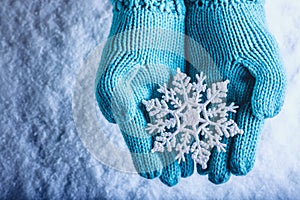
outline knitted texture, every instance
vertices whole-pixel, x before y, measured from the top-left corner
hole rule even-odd
[[[187,162],[179,165],[175,160],[173,155],[166,155],[150,152],[153,145],[153,138],[144,130],[149,121],[149,117],[142,103],[143,99],[150,99],[157,96],[156,91],[158,84],[168,83],[172,75],[176,73],[176,68],[185,69],[185,61],[183,57],[178,55],[184,55],[185,8],[183,0],[154,1],[144,0],[127,0],[119,1],[113,1],[113,20],[108,41],[106,42],[99,66],[95,83],[95,91],[96,97],[100,110],[108,121],[118,124],[124,139],[131,153],[133,162],[137,171],[141,176],[151,179],[157,177],[165,184],[172,186],[178,183],[180,176],[184,177],[189,176],[193,173],[193,162],[191,158],[187,158]],[[182,36],[175,36],[176,33]]]
[[[263,3],[266,1],[264,0],[186,0],[187,7],[188,6],[192,4],[197,5],[199,6],[197,7],[218,7],[218,6],[223,4],[224,5],[234,4],[243,3]]]
[[[255,1],[247,0],[190,0],[186,2],[187,11],[186,16],[186,34],[192,39],[187,42],[188,59],[194,64],[190,66],[189,72],[191,77],[200,70],[209,75],[207,79],[213,82],[227,79],[231,81],[228,87],[228,102],[235,102],[240,107],[236,114],[229,116],[238,123],[239,128],[244,129],[244,134],[236,136],[232,139],[224,139],[223,142],[227,143],[226,153],[214,150],[210,159],[207,171],[202,170],[200,166],[196,166],[200,174],[208,174],[209,180],[217,184],[226,182],[230,176],[230,172],[236,175],[245,175],[253,168],[259,136],[262,129],[265,118],[273,117],[278,114],[283,104],[286,86],[286,76],[279,53],[276,42],[269,32],[265,20],[263,1],[259,0]],[[196,46],[197,43],[202,48],[200,49]],[[196,69],[199,65],[201,69]]]

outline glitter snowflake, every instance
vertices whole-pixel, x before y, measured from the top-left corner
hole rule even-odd
[[[226,105],[227,90],[228,80],[221,82],[213,83],[209,89],[205,83],[206,77],[201,73],[200,75],[196,74],[196,83],[191,83],[191,79],[184,73],[177,69],[177,73],[174,77],[172,83],[172,88],[167,88],[166,85],[160,86],[158,90],[162,95],[162,99],[143,100],[152,122],[148,124],[146,128],[149,134],[156,134],[154,145],[151,152],[177,151],[175,159],[179,162],[185,161],[185,155],[191,153],[193,161],[201,165],[203,169],[207,168],[207,164],[212,150],[215,146],[220,151],[225,151],[226,144],[221,142],[223,136],[228,138],[239,134],[243,134],[243,132],[232,119],[228,118],[229,111],[235,113],[238,107],[233,103]]]

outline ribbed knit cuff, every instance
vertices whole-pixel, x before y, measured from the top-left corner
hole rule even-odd
[[[120,11],[130,9],[140,10],[145,9],[152,11],[157,11],[167,13],[174,13],[183,14],[185,11],[184,4],[184,0],[111,0],[112,3],[114,8],[114,11]]]
[[[185,4],[188,6],[189,5],[196,5],[200,7],[208,7],[222,5],[237,4],[241,3],[258,4],[262,4],[266,1],[264,0],[185,0]]]

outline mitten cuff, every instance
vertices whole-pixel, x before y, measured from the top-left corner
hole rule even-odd
[[[176,13],[181,14],[185,13],[184,2],[184,0],[111,0],[112,3],[114,8],[114,11],[131,10],[129,9],[140,10],[146,9],[146,10],[162,12],[167,13]]]
[[[266,1],[264,0],[185,0],[185,4],[188,5],[196,5],[200,7],[213,7],[221,5],[229,5],[242,3],[257,4],[262,4]]]

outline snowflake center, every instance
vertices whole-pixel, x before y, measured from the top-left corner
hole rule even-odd
[[[197,109],[189,108],[191,109],[185,109],[187,110],[183,113],[182,120],[182,124],[185,124],[187,126],[194,126],[198,124],[200,120],[200,111]]]

